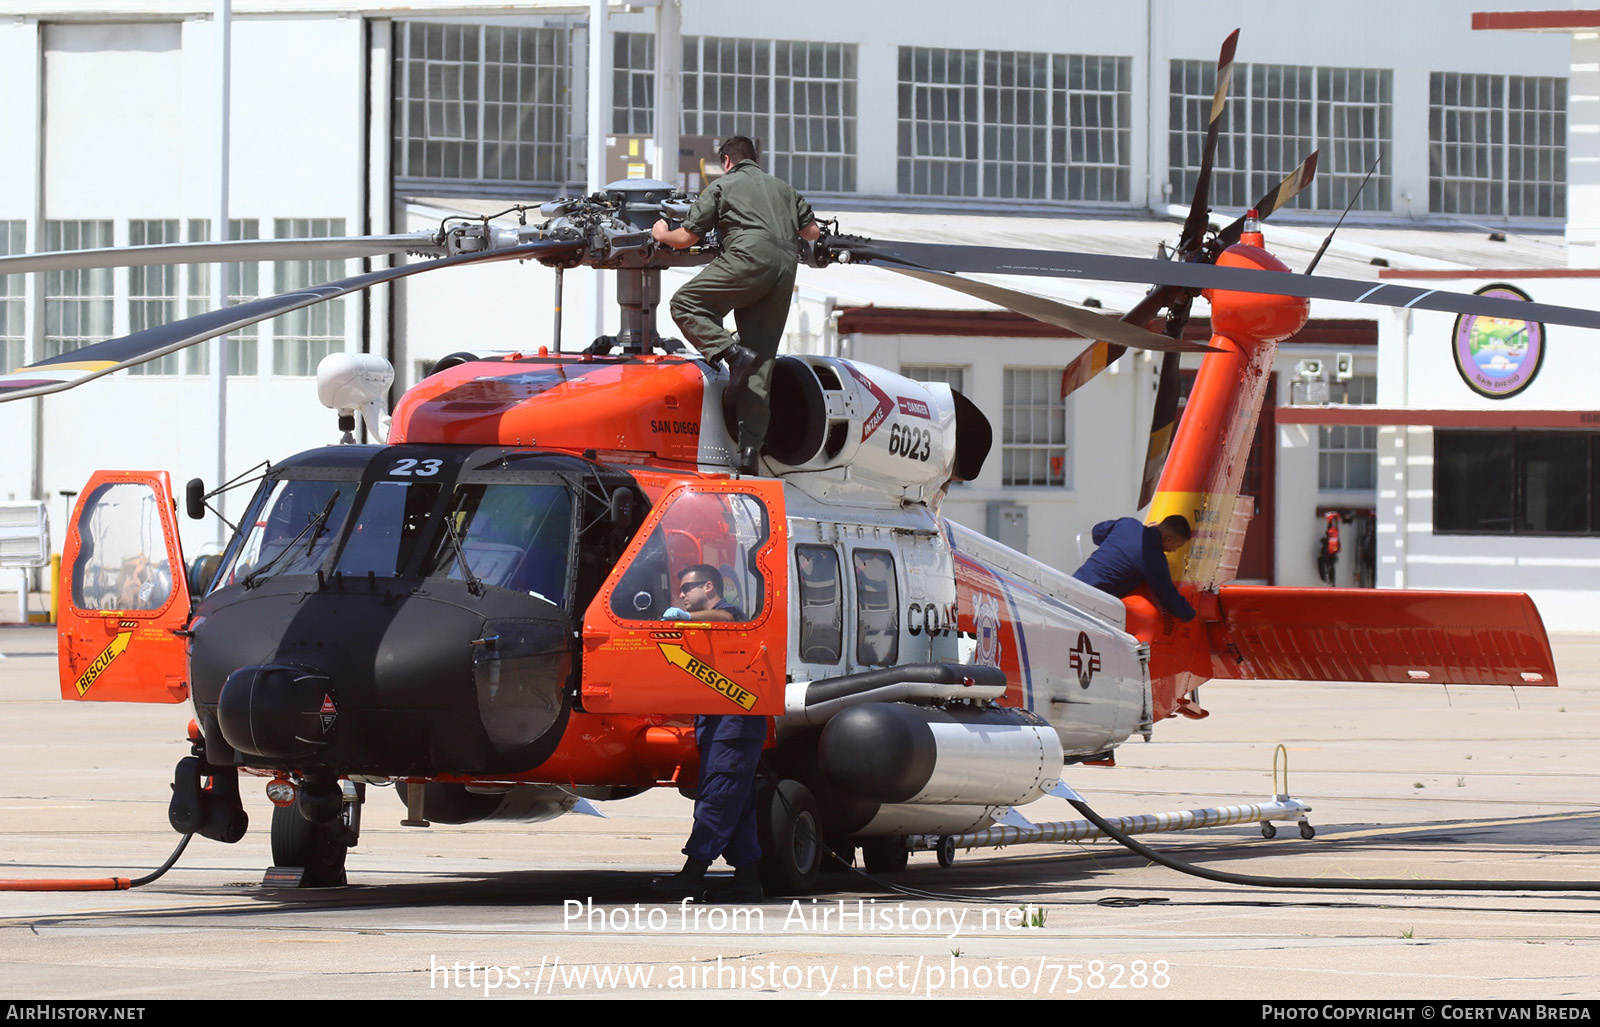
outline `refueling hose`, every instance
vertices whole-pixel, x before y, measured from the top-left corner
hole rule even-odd
[[[1164,855],[1127,835],[1102,818],[1079,798],[1068,798],[1068,802],[1099,830],[1137,855],[1179,872],[1226,884],[1303,889],[1333,889],[1367,891],[1527,891],[1600,892],[1600,882],[1509,881],[1416,879],[1335,879],[1272,877],[1231,873],[1185,863]]]
[[[176,862],[193,836],[190,832],[182,836],[176,848],[162,866],[155,871],[142,877],[132,879],[115,877],[98,879],[0,879],[0,891],[32,891],[36,892],[79,891],[104,891],[127,890],[153,882],[165,874]]]

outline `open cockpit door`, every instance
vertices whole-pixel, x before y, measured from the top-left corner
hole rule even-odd
[[[191,607],[167,472],[99,471],[89,480],[70,524],[63,554],[58,634],[60,688],[64,699],[177,703],[188,698],[185,639],[174,632],[183,629]]]
[[[684,483],[666,491],[583,617],[582,705],[589,712],[648,714],[710,713],[776,715],[783,713],[787,643],[787,605],[781,593],[786,577],[786,526],[780,481],[749,480]],[[675,619],[680,613],[717,619]]]

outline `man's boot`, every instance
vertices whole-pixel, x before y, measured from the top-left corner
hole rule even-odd
[[[760,358],[754,351],[736,343],[722,352],[721,357],[726,361],[729,371],[729,380],[724,391],[724,403],[728,405],[734,404],[747,387],[749,377],[760,366]]]
[[[732,880],[714,885],[706,891],[705,900],[720,903],[754,903],[764,901],[765,895],[755,866],[735,868]]]
[[[687,858],[683,867],[677,874],[655,878],[650,884],[651,891],[665,898],[676,899],[690,898],[697,902],[703,899],[705,891],[704,875],[709,865]]]

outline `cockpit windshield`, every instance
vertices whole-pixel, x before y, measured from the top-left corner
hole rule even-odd
[[[252,507],[253,520],[245,530],[244,541],[233,549],[231,561],[216,578],[213,588],[258,582],[272,576],[313,574],[324,563],[329,551],[340,536],[359,487],[357,481],[301,480],[280,480],[273,483],[264,500]]]
[[[561,606],[566,595],[573,523],[571,498],[567,489],[557,485],[462,483],[457,486],[445,524],[435,541],[424,575],[471,581],[534,595]]]
[[[441,487],[437,482],[410,482],[376,481],[365,489],[360,511],[335,565],[335,572],[348,576],[397,577],[404,573],[423,534]]]
[[[426,480],[295,478],[269,480],[250,507],[241,539],[230,549],[229,562],[212,586],[253,585],[277,576],[322,574],[330,584],[352,579],[421,577],[465,581],[475,593],[489,586],[535,595],[561,607],[566,601],[572,565],[574,509],[569,487],[542,474],[539,482]]]

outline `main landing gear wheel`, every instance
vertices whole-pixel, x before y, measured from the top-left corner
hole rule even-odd
[[[274,866],[303,868],[300,887],[344,887],[347,883],[345,864],[348,850],[358,840],[363,786],[357,784],[354,801],[343,802],[340,815],[331,822],[315,823],[306,819],[300,811],[299,796],[294,806],[274,807],[271,828],[271,849]]]
[[[865,869],[870,873],[879,875],[903,872],[908,864],[909,852],[899,836],[867,838],[863,840],[861,846]]]
[[[810,790],[799,781],[784,779],[774,788],[764,788],[758,795],[758,832],[762,851],[759,872],[764,889],[772,895],[802,894],[813,890],[821,869],[822,857],[819,807]]]

